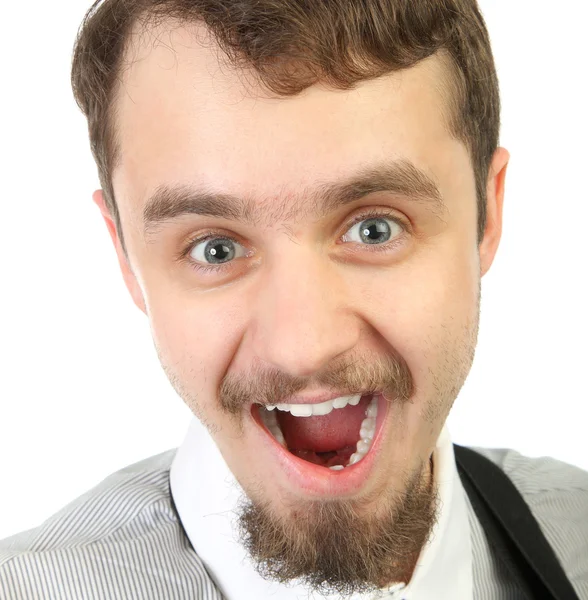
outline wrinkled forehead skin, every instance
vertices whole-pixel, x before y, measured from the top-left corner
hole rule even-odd
[[[445,201],[448,215],[463,210],[475,248],[475,183],[469,155],[464,145],[449,134],[446,117],[448,68],[443,57],[432,57],[407,70],[358,84],[354,90],[340,91],[318,84],[293,97],[276,97],[259,85],[253,72],[231,66],[203,26],[163,23],[148,31],[136,31],[128,48],[115,101],[115,124],[120,155],[112,179],[132,264],[146,248],[143,232],[142,210],[150,194],[161,184],[192,183],[217,191],[271,201],[291,198],[293,207],[304,208],[304,189],[313,189],[317,182],[333,182],[357,171],[358,167],[407,157],[436,181]],[[294,210],[289,226],[305,228],[303,211]],[[468,207],[451,200],[469,198]]]

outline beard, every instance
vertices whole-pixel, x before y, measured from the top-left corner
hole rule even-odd
[[[290,505],[288,517],[277,517],[269,502],[256,502],[243,497],[237,513],[241,542],[254,560],[257,572],[264,578],[282,583],[297,580],[308,589],[323,594],[338,594],[342,596],[369,593],[398,582],[408,582],[422,549],[438,519],[439,509],[439,495],[433,483],[431,459],[424,469],[405,482],[402,495],[390,489],[383,500],[383,509],[378,512],[365,510],[371,499],[364,497],[361,501],[342,499],[305,501]],[[422,473],[428,471],[429,477],[424,485]]]

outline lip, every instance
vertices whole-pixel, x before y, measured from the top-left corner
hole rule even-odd
[[[278,472],[278,478],[282,479],[287,487],[296,489],[305,492],[307,496],[320,497],[343,497],[353,495],[360,491],[370,477],[374,469],[376,461],[384,444],[390,410],[390,402],[381,394],[377,394],[378,402],[378,413],[376,419],[376,428],[372,444],[367,455],[358,462],[341,470],[334,470],[308,462],[292,454],[280,444],[267,429],[261,419],[258,406],[252,410],[255,434],[263,446],[272,465]]]

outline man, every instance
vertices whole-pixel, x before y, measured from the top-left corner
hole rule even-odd
[[[72,79],[75,96],[86,117],[102,188],[93,194],[115,246],[125,283],[136,305],[147,315],[161,363],[171,383],[196,417],[182,447],[122,469],[38,527],[4,541],[0,547],[0,598],[171,598],[286,599],[328,596],[335,598],[588,598],[588,473],[550,458],[530,459],[512,451],[453,447],[444,423],[473,363],[478,330],[481,278],[490,269],[500,240],[508,152],[499,146],[499,92],[487,30],[474,0],[355,0],[103,0],[89,10],[75,48]]]

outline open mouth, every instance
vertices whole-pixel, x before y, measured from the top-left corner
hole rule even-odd
[[[252,408],[253,417],[277,443],[292,455],[309,463],[335,471],[341,471],[360,462],[370,453],[382,423],[385,410],[385,403],[381,395],[377,393],[343,396],[322,403],[310,404],[280,404],[273,406],[255,404]]]

